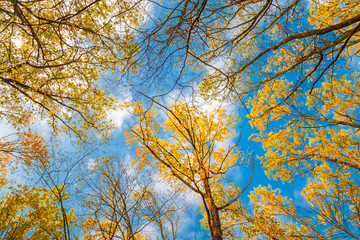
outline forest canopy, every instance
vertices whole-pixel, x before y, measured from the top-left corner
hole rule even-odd
[[[215,239],[359,239],[360,233],[360,138],[360,100],[359,63],[360,41],[360,2],[356,0],[225,0],[176,0],[172,1],[134,0],[48,0],[32,1],[11,0],[0,2],[0,116],[1,124],[0,147],[0,239]]]

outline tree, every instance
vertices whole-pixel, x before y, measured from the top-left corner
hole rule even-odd
[[[321,233],[324,239],[331,237],[345,236],[353,238],[359,234],[357,230],[359,225],[359,206],[358,196],[360,161],[359,155],[358,120],[358,95],[353,89],[357,89],[358,83],[357,77],[358,73],[351,75],[327,77],[321,86],[305,93],[294,93],[290,99],[282,104],[277,104],[292,91],[286,81],[278,81],[271,86],[281,90],[274,94],[270,87],[265,87],[260,91],[258,96],[251,101],[253,118],[251,122],[260,132],[254,136],[255,141],[259,141],[263,144],[265,155],[261,159],[268,175],[275,179],[280,179],[284,181],[290,181],[299,176],[308,176],[308,182],[302,192],[304,197],[310,205],[310,209],[314,212],[316,217],[312,217],[311,221],[313,229],[321,227],[326,229],[326,234]],[[307,221],[308,217],[304,217],[302,221]],[[270,107],[271,111],[264,114]],[[271,203],[277,205],[280,203]]]
[[[261,142],[266,153],[261,159],[268,175],[275,179],[290,181],[299,176],[307,176],[309,181],[301,193],[309,204],[313,215],[299,217],[296,221],[307,228],[316,237],[323,238],[344,237],[357,239],[359,222],[359,203],[357,199],[359,182],[359,140],[358,136],[359,122],[358,114],[359,104],[357,91],[359,87],[358,70],[350,64],[358,56],[358,38],[359,24],[358,5],[353,1],[326,1],[321,3],[316,1],[310,7],[309,22],[319,29],[296,35],[304,39],[313,34],[314,40],[303,46],[310,49],[307,51],[301,50],[302,55],[296,55],[293,47],[298,46],[289,35],[289,41],[293,46],[281,58],[290,63],[277,62],[284,72],[291,68],[294,61],[298,62],[297,66],[302,66],[302,72],[298,72],[298,79],[294,80],[278,75],[263,83],[254,96],[249,100],[251,124],[258,130],[258,134],[254,135],[254,140]],[[264,197],[269,205],[280,206],[280,203]],[[273,67],[274,60],[269,66],[269,72]],[[297,216],[293,213],[289,215],[289,211],[283,215]],[[294,58],[289,58],[290,54],[294,54]]]
[[[19,133],[18,138],[10,142],[9,141],[5,142],[0,141],[1,146],[0,157],[0,169],[1,173],[0,180],[0,190],[7,182],[7,174],[10,169],[14,169],[19,162],[26,166],[30,166],[36,162],[37,165],[44,167],[49,163],[49,159],[48,148],[47,150],[45,139],[31,132],[25,133]]]
[[[163,13],[164,18],[154,19],[155,23],[149,26],[147,31],[143,31],[145,40],[142,46],[146,51],[142,56],[149,61],[151,78],[172,79],[174,84],[185,88],[184,82],[200,82],[205,95],[211,96],[229,91],[242,98],[242,94],[255,91],[267,83],[274,81],[280,77],[293,77],[288,73],[299,73],[297,80],[292,81],[294,91],[307,82],[315,86],[326,72],[331,71],[331,67],[343,57],[355,57],[358,51],[358,36],[360,29],[360,19],[358,1],[306,1],[296,0],[283,2],[272,0],[261,1],[257,0],[225,1],[220,2],[207,0],[199,1],[183,0],[173,4],[162,5],[156,10]],[[173,68],[179,70],[178,75],[168,71],[160,73],[159,70]],[[200,72],[201,76],[194,79],[189,77],[189,72]],[[170,85],[168,81],[162,85]]]
[[[34,121],[47,117],[51,127],[57,132],[59,122],[66,127],[67,131],[71,131],[81,137],[85,137],[79,130],[93,128],[101,131],[108,127],[102,121],[106,112],[114,106],[114,99],[109,97],[100,89],[98,79],[102,70],[115,69],[120,56],[125,58],[133,48],[132,42],[133,36],[130,30],[130,26],[135,26],[141,21],[139,2],[117,1],[111,3],[104,1],[37,1],[14,1],[3,2],[0,7],[1,13],[0,29],[2,33],[1,44],[2,59],[0,67],[0,73],[2,89],[1,100],[2,108],[2,120],[10,123],[16,128],[23,127]]]
[[[163,79],[172,78],[174,85],[185,87],[184,82],[200,82],[200,93],[209,98],[224,96],[230,100],[228,93],[233,93],[247,108],[251,124],[259,132],[252,138],[262,143],[266,153],[261,159],[267,173],[275,179],[289,181],[298,176],[308,176],[308,183],[302,192],[313,215],[307,216],[298,214],[300,206],[289,204],[280,211],[281,203],[267,196],[272,194],[255,191],[258,197],[254,196],[254,216],[244,219],[249,222],[268,218],[261,227],[270,227],[262,230],[266,237],[291,238],[311,236],[323,238],[343,236],[352,237],[357,235],[359,205],[357,195],[359,165],[358,112],[358,73],[355,66],[359,51],[359,36],[360,26],[359,3],[355,1],[303,1],[297,0],[285,2],[271,1],[225,1],[218,3],[207,1],[194,2],[184,0],[170,6],[168,14],[148,36],[161,45],[149,46],[158,57],[153,57],[149,60],[156,65],[155,71],[173,64],[178,71],[176,75],[168,71],[155,75]],[[137,139],[143,139],[143,145],[152,144],[161,146],[160,142],[149,133],[150,141],[144,133]],[[296,224],[291,227],[277,218],[278,215],[286,215],[295,219]],[[286,235],[286,229],[296,229],[301,225],[306,231],[294,231]],[[170,147],[162,149],[158,146],[160,153],[154,152],[160,158]],[[261,207],[255,199],[262,198],[265,203]],[[199,73],[200,77],[193,78],[187,77],[192,73]],[[219,67],[217,61],[222,58],[226,64]],[[146,116],[138,121],[148,122]],[[265,207],[268,205],[275,206],[275,210]],[[143,124],[142,131],[146,130],[147,126]],[[176,59],[176,64],[168,59]],[[148,123],[149,126],[162,127]],[[342,210],[335,214],[337,208]]]
[[[111,126],[106,117],[108,111],[117,107],[117,100],[110,96],[110,92],[103,87],[101,72],[105,70],[113,71],[120,66],[124,67],[126,61],[118,61],[125,58],[134,50],[134,37],[131,28],[141,23],[142,19],[140,1],[80,1],[76,0],[66,1],[57,0],[25,1],[14,0],[0,2],[0,96],[1,112],[0,121],[12,125],[17,133],[18,140],[8,136],[1,136],[0,155],[1,175],[5,176],[6,166],[10,161],[15,162],[17,157],[28,147],[22,139],[29,139],[30,134],[33,142],[43,142],[42,138],[33,133],[26,133],[33,123],[45,121],[56,135],[61,131],[73,135],[81,142],[89,143],[92,135],[107,137]],[[40,153],[42,149],[31,149]]]
[[[156,191],[141,175],[139,171],[126,168],[124,164],[116,161],[111,161],[107,158],[98,160],[96,165],[92,171],[91,177],[88,183],[92,193],[85,197],[85,206],[88,210],[82,225],[84,229],[84,235],[85,239],[120,239],[133,240],[150,239],[150,232],[146,232],[146,227],[150,226],[155,229],[157,234],[160,239],[165,240],[176,239],[178,227],[179,219],[174,203],[176,200],[176,194],[167,194],[161,197]]]
[[[116,103],[115,99],[106,95],[100,86],[99,78],[101,71],[110,69],[115,70],[119,64],[119,58],[125,58],[134,48],[131,27],[135,27],[142,21],[140,2],[124,1],[116,1],[111,3],[97,0],[93,1],[21,1],[14,0],[1,3],[0,9],[1,15],[0,27],[2,35],[1,44],[2,60],[0,64],[2,120],[11,124],[17,129],[21,129],[36,121],[47,119],[50,126],[55,132],[59,131],[59,125],[65,127],[65,131],[70,132],[85,141],[87,133],[83,133],[91,129],[105,135],[109,127],[105,120],[107,111],[114,108]]]
[[[242,227],[245,234],[245,239],[258,239],[262,237],[270,239],[359,239],[359,207],[357,203],[358,193],[357,185],[353,184],[349,178],[344,176],[342,182],[346,178],[348,185],[342,186],[333,179],[327,179],[324,181],[313,181],[304,188],[303,194],[309,204],[306,206],[300,206],[287,197],[282,197],[279,189],[273,190],[269,187],[260,186],[254,190],[250,197],[253,204],[253,216],[247,218],[247,223]]]
[[[54,189],[48,190],[42,187],[38,188],[35,187],[31,188],[25,185],[19,185],[18,187],[10,188],[6,196],[1,197],[0,204],[0,239],[69,239],[67,229],[70,231],[76,226],[76,218],[73,210],[66,212],[64,216],[59,205],[59,201],[56,195],[59,190],[63,196],[64,201],[69,200],[69,196],[64,191],[64,186],[61,186],[61,189]],[[64,224],[65,216],[67,220],[66,227]]]
[[[179,102],[173,103],[170,108],[155,102],[164,111],[168,119],[163,123],[159,123],[156,110],[150,109],[145,111],[140,103],[134,103],[134,112],[137,117],[137,124],[128,131],[128,144],[138,143],[136,162],[141,170],[146,164],[158,169],[162,179],[171,185],[178,191],[184,191],[189,190],[197,194],[201,200],[204,217],[203,221],[204,227],[210,231],[212,239],[234,238],[236,234],[235,229],[238,217],[245,211],[238,200],[249,185],[251,176],[243,189],[236,187],[235,183],[229,184],[226,180],[228,172],[235,166],[243,162],[245,158],[234,143],[227,148],[217,146],[230,138],[236,133],[231,129],[236,125],[235,116],[227,114],[225,110],[220,107],[207,114],[203,112],[195,105]],[[226,224],[228,220],[232,220],[230,224]]]
[[[354,64],[359,56],[360,6],[358,1],[297,0],[285,1],[268,0],[210,1],[181,0],[176,3],[158,3],[165,18],[157,18],[134,34],[132,29],[141,22],[142,1],[20,1],[14,0],[0,3],[0,47],[1,121],[11,123],[19,133],[17,141],[3,138],[0,147],[0,167],[4,173],[15,157],[25,165],[37,161],[46,166],[48,159],[44,139],[26,130],[34,121],[46,119],[56,134],[63,126],[67,133],[76,135],[81,141],[88,142],[92,134],[107,136],[109,125],[105,120],[107,111],[115,108],[116,102],[103,87],[101,72],[105,70],[115,71],[121,58],[120,69],[131,72],[130,67],[147,66],[151,77],[151,81],[170,78],[164,85],[170,84],[169,91],[176,86],[183,88],[199,83],[199,92],[210,101],[214,97],[232,99],[232,95],[246,107],[251,124],[258,132],[252,138],[262,143],[266,154],[260,158],[268,175],[275,179],[290,181],[299,176],[308,178],[302,194],[306,201],[308,215],[301,214],[301,206],[280,195],[280,191],[262,187],[257,188],[251,196],[253,203],[253,216],[247,216],[239,200],[249,183],[242,190],[234,184],[228,187],[228,173],[243,157],[236,144],[224,149],[218,145],[229,139],[237,119],[219,108],[208,114],[203,112],[194,104],[176,102],[169,108],[152,98],[153,103],[165,113],[167,120],[160,124],[156,109],[144,110],[140,103],[133,105],[139,122],[128,132],[128,144],[139,144],[136,162],[141,170],[147,164],[159,170],[161,176],[178,191],[191,190],[202,200],[203,226],[209,230],[213,239],[236,238],[236,226],[241,229],[247,238],[265,237],[275,239],[338,238],[342,237],[357,238],[359,225],[359,136],[359,74]],[[136,204],[141,201],[143,213],[156,206],[156,198],[144,187],[138,192],[131,190],[130,195],[117,193],[124,188],[118,181],[123,175],[113,176],[105,170],[103,176],[109,187],[105,190],[98,186],[94,188],[94,197],[87,200],[95,215],[86,222],[86,234],[109,237],[124,233],[122,238],[133,237],[144,222],[156,223],[161,233],[164,219],[156,212],[152,212],[151,220],[132,224],[126,214],[140,215],[137,208],[128,209],[124,203]],[[132,84],[141,93],[141,88],[135,80]],[[0,186],[4,185],[6,175],[2,174]],[[56,188],[59,198],[62,190]]]

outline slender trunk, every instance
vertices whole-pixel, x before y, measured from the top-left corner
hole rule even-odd
[[[210,214],[210,220],[211,226],[210,226],[212,230],[211,232],[212,234],[212,239],[215,240],[221,240],[223,239],[222,234],[222,230],[220,218],[219,213],[219,211],[215,205],[212,199],[210,197],[210,203],[208,203],[208,206]]]
[[[129,215],[129,209],[127,207],[126,201],[122,196],[123,206],[124,214],[124,218],[127,228],[127,236],[128,234],[127,238],[130,240],[134,240],[135,239],[134,236],[133,227],[131,223],[131,219]]]
[[[221,222],[220,217],[219,210],[214,201],[211,191],[210,185],[208,179],[205,177],[203,180],[205,192],[204,199],[204,203],[206,206],[208,210],[208,217],[210,221],[209,222],[210,226],[209,227],[211,232],[212,240],[222,240],[223,238]]]

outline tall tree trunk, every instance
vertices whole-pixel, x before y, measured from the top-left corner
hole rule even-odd
[[[214,201],[211,191],[210,185],[208,180],[206,176],[203,180],[205,193],[204,198],[204,203],[206,206],[208,213],[208,217],[210,221],[210,225],[209,227],[211,232],[212,240],[222,240],[223,238],[222,229],[219,211]]]
[[[210,197],[210,203],[208,203],[208,207],[210,212],[210,220],[211,226],[210,226],[212,230],[211,232],[212,234],[212,239],[215,240],[221,240],[223,239],[222,234],[222,228],[219,213],[219,211],[215,205],[212,199]]]

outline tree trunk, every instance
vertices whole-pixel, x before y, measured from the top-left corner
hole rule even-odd
[[[210,218],[212,238],[214,240],[221,240],[223,239],[222,235],[222,231],[221,222],[220,220],[219,211],[215,205],[212,199],[210,197],[210,203],[208,203],[208,207],[210,212]]]
[[[211,189],[207,178],[205,177],[203,180],[205,193],[204,198],[204,203],[206,206],[208,210],[208,217],[210,226],[209,226],[212,238],[212,240],[221,240],[223,239],[222,232],[222,228],[220,218],[219,210],[216,205],[213,198],[211,193]]]

